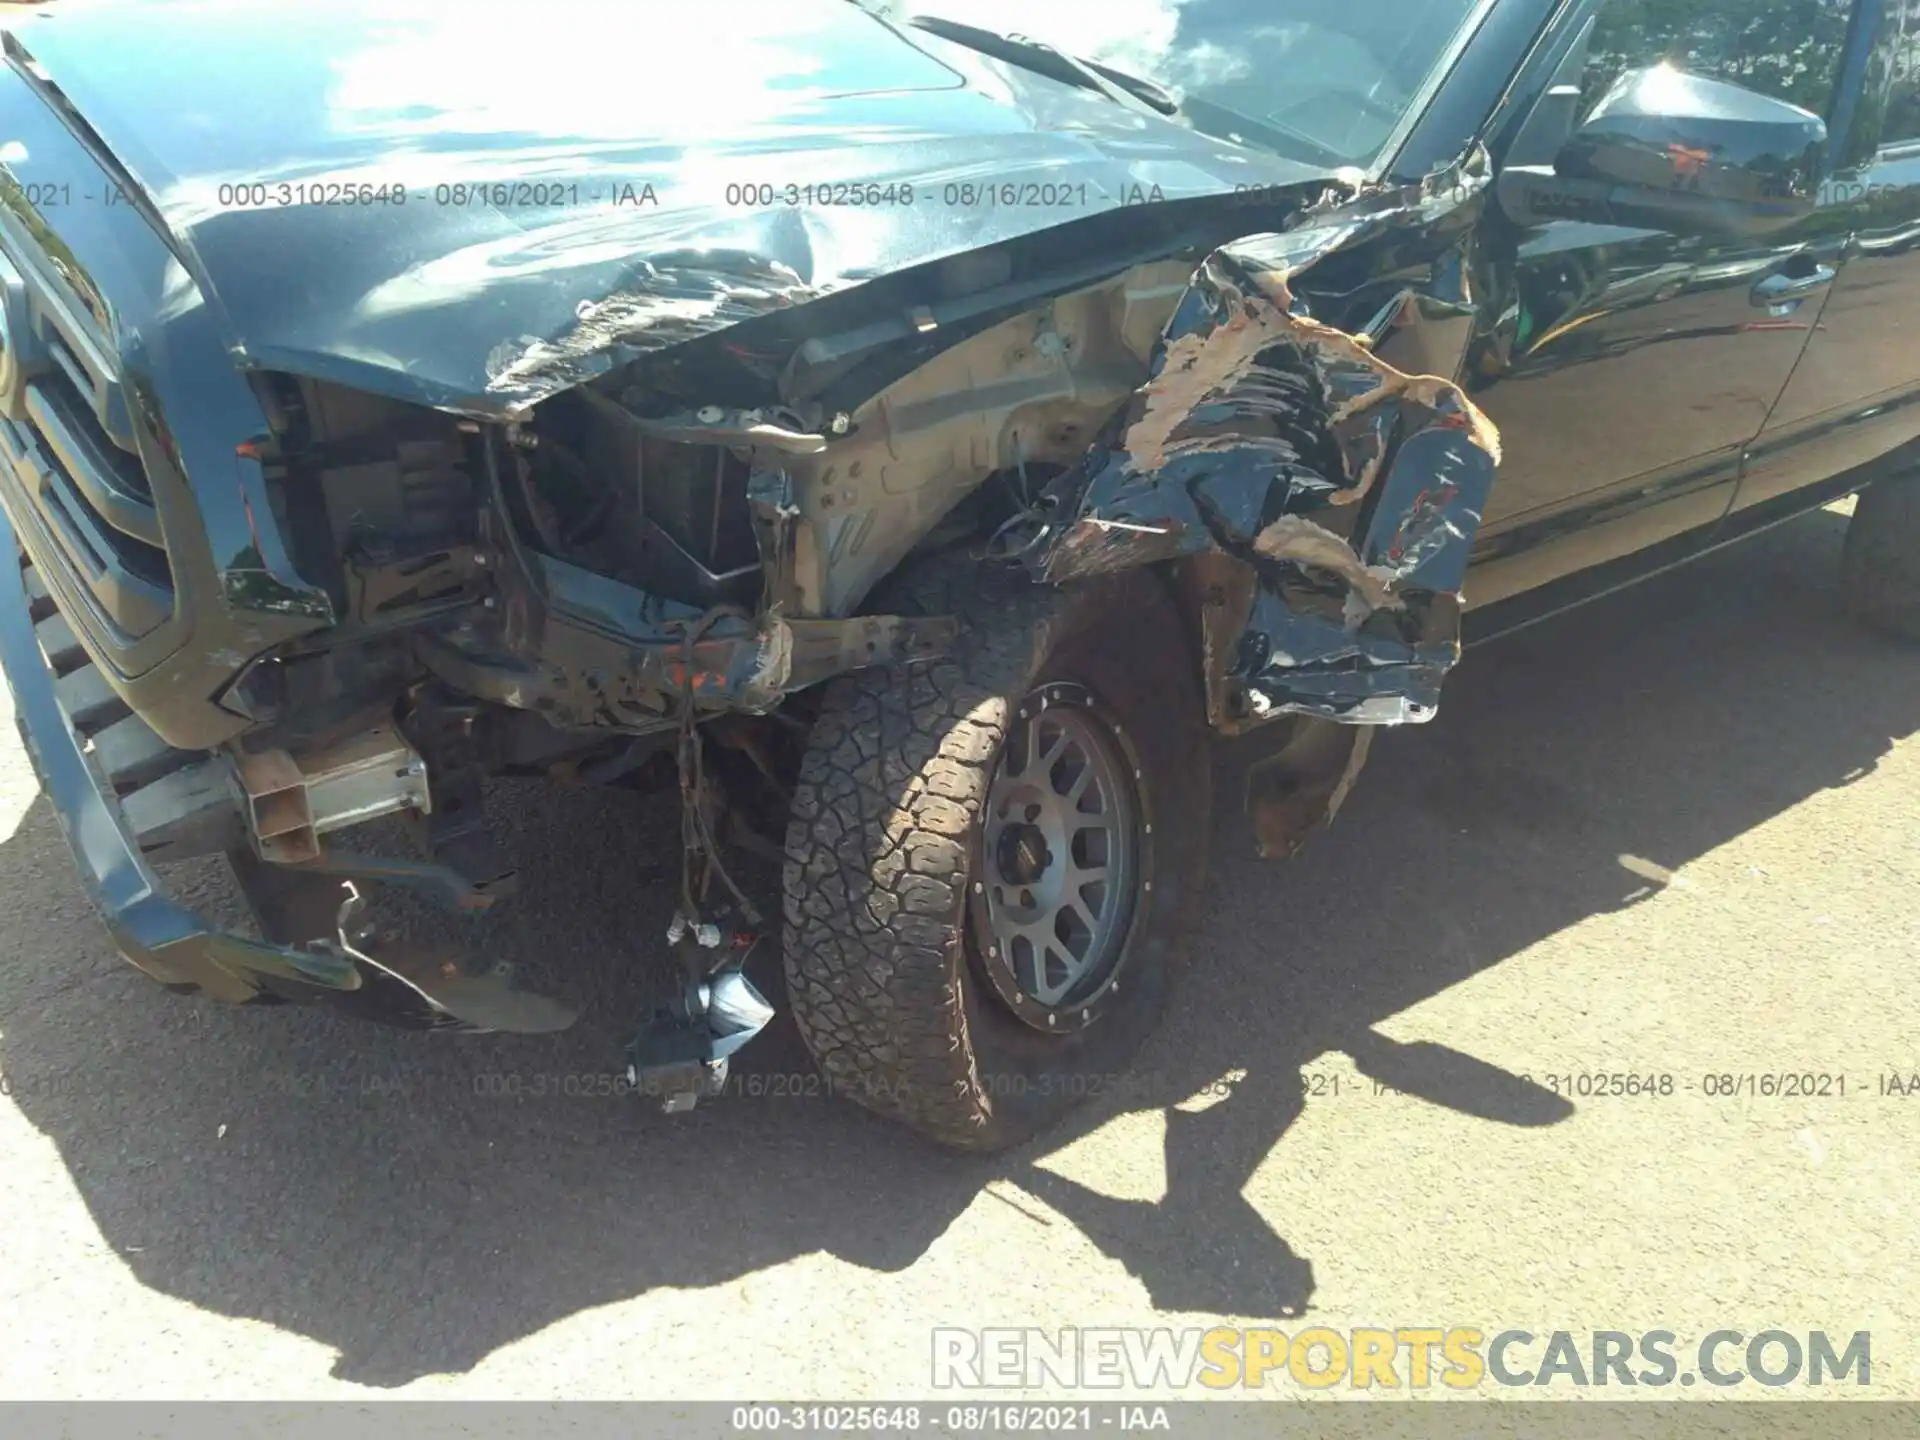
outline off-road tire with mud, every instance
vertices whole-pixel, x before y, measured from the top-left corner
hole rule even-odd
[[[1842,552],[1841,593],[1849,612],[1875,628],[1910,640],[1920,640],[1920,471],[1912,471],[1877,482],[1859,493]]]
[[[1122,1089],[1130,1061],[1163,1010],[1205,880],[1211,766],[1199,670],[1182,616],[1159,577],[1140,571],[1061,591],[994,567],[942,561],[885,599],[895,612],[958,615],[962,632],[948,657],[909,668],[873,669],[837,681],[824,698],[800,772],[787,833],[783,941],[789,998],[802,1036],[836,1092],[950,1147],[987,1151],[1018,1143],[1049,1125],[1077,1101]],[[977,881],[984,811],[993,775],[1023,704],[1057,691],[1057,682],[1091,698],[1124,737],[1147,835],[1114,979],[1094,1021],[1068,1033],[1049,1033],[1016,1014],[984,976]]]

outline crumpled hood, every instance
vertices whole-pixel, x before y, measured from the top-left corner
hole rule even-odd
[[[509,414],[634,355],[909,268],[1096,215],[1123,232],[1130,203],[1221,195],[1242,187],[1301,187],[1329,176],[1264,152],[1241,148],[876,19],[845,0],[718,0],[663,7],[622,0],[559,0],[505,11],[429,0],[335,0],[309,6],[222,0],[68,0],[19,24],[10,48],[68,99],[157,213],[242,365],[310,374],[460,411]]]

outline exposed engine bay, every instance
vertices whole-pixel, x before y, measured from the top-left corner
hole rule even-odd
[[[325,578],[343,622],[250,668],[232,696],[261,724],[243,742],[251,791],[263,748],[330,773],[366,750],[396,760],[384,805],[417,810],[419,775],[431,771],[437,796],[461,773],[545,772],[575,782],[613,782],[670,753],[681,715],[762,719],[808,687],[844,670],[936,653],[952,629],[943,618],[863,615],[873,587],[916,557],[988,541],[1072,464],[1145,377],[1154,345],[1191,272],[1179,261],[1147,266],[982,330],[897,379],[851,412],[765,402],[781,376],[719,337],[553,397],[522,423],[490,426],[305,378],[264,377],[277,445],[263,460],[302,572]],[[318,849],[312,833],[291,849],[269,832],[256,796],[256,836],[279,861],[308,861]],[[383,714],[371,731],[357,723],[402,693],[398,731]],[[750,724],[733,723],[724,742],[757,752]],[[824,378],[801,367],[794,389],[819,389]]]
[[[1263,851],[1286,856],[1335,814],[1366,756],[1369,726],[1425,719],[1458,648],[1458,590],[1499,447],[1491,427],[1447,380],[1412,378],[1375,349],[1423,361],[1461,305],[1405,285],[1373,306],[1374,331],[1350,334],[1318,319],[1294,278],[1304,266],[1460,203],[1459,177],[1410,191],[1326,201],[1298,227],[1197,258],[1174,254],[946,327],[924,308],[895,325],[773,344],[742,323],[643,354],[502,419],[427,408],[299,375],[256,373],[272,436],[257,454],[300,573],[323,582],[340,620],[248,666],[225,701],[256,722],[232,747],[248,832],[235,863],[279,941],[328,947],[394,982],[407,1024],[535,1030],[567,1023],[565,1007],[490,981],[484,966],[381,948],[359,887],[400,883],[476,911],[512,890],[512,865],[487,836],[483,779],[500,773],[679,790],[686,867],[670,942],[685,970],[684,999],[635,1039],[632,1070],[680,1108],[724,1077],[726,1058],[772,1015],[738,965],[765,922],[725,857],[768,852],[821,682],[856,670],[931,661],[955,641],[956,620],[894,603],[918,570],[954,558],[1015,568],[1050,586],[1146,566],[1165,568],[1198,643],[1209,718],[1224,733],[1284,721],[1249,797]],[[349,827],[395,815],[412,829],[417,859],[362,853],[339,842]]]

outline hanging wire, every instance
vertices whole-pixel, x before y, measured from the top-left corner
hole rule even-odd
[[[700,907],[716,874],[733,897],[748,925],[759,927],[763,918],[725,866],[703,804],[705,791],[704,742],[697,725],[694,682],[696,645],[718,622],[731,617],[751,623],[752,617],[738,605],[717,605],[706,611],[686,628],[683,636],[677,757],[681,797],[682,845],[681,911],[690,925],[698,922]]]

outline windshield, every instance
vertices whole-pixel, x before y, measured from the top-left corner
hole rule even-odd
[[[1207,133],[1317,164],[1371,167],[1479,7],[1479,0],[871,0],[870,7],[896,20],[928,15],[1044,42],[1063,52],[1153,81],[1181,101],[1181,120]]]

